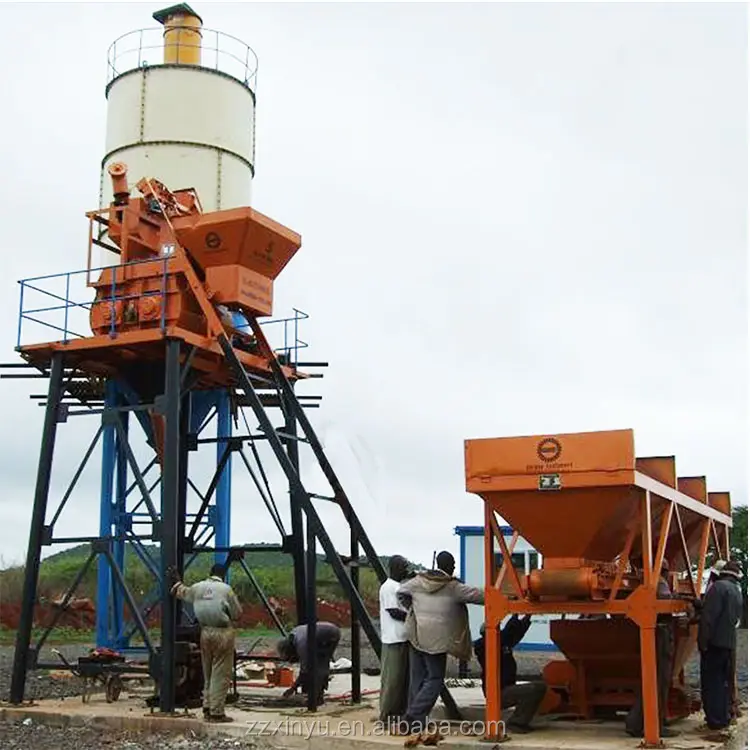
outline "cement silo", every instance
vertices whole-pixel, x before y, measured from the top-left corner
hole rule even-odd
[[[100,177],[100,207],[109,201],[107,168],[116,161],[128,164],[130,178],[135,182],[143,176],[155,175],[172,189],[196,188],[205,212],[250,205],[255,155],[255,126],[257,57],[248,45],[232,36],[203,27],[202,19],[186,4],[179,4],[154,13],[153,17],[161,26],[132,31],[118,38],[111,46],[108,54],[106,142]],[[105,265],[111,257],[102,257]]]

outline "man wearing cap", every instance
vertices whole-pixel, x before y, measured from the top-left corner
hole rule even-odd
[[[714,731],[728,728],[733,712],[734,654],[736,650],[736,629],[741,617],[743,604],[741,591],[738,584],[742,574],[738,564],[730,560],[722,569],[716,582],[707,590],[701,610],[698,635],[698,645],[701,656],[701,694],[707,726]]]
[[[424,572],[401,584],[398,593],[399,599],[408,610],[406,623],[410,647],[410,685],[407,711],[400,726],[405,723],[413,734],[411,742],[420,734],[425,732],[429,716],[438,698],[444,683],[448,654],[464,661],[470,661],[472,648],[466,604],[484,604],[484,591],[464,584],[454,577],[455,560],[451,552],[443,551],[436,556],[436,569]],[[431,733],[424,741],[428,744],[434,744],[438,737]]]
[[[708,580],[704,594],[708,592],[708,591],[718,579],[723,569],[726,565],[726,561],[719,558],[712,567],[710,571]]]

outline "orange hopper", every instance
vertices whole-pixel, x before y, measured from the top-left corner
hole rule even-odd
[[[500,718],[499,623],[509,614],[560,614],[565,619],[553,620],[549,633],[567,660],[551,662],[543,673],[549,689],[558,695],[547,704],[583,718],[629,709],[639,687],[643,688],[646,742],[659,742],[654,629],[657,615],[670,615],[676,643],[667,716],[685,716],[697,707],[685,688],[683,666],[695,648],[695,626],[691,620],[693,599],[698,597],[706,554],[711,544],[719,556],[728,557],[728,530],[731,525],[729,493],[707,493],[705,477],[677,478],[674,457],[636,458],[632,430],[471,440],[465,443],[466,490],[480,496],[485,502],[485,557],[488,682],[487,727],[496,726]],[[521,535],[543,556],[543,568],[525,575],[510,565],[512,547]],[[656,588],[663,562],[668,568],[673,600],[656,599]],[[509,545],[499,530],[504,523],[515,530]]]

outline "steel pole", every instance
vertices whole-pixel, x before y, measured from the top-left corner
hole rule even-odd
[[[160,543],[162,588],[161,625],[161,658],[159,688],[159,706],[162,713],[173,713],[175,706],[175,676],[176,602],[170,591],[168,569],[178,567],[178,507],[180,488],[180,389],[180,341],[169,339],[166,345],[165,372],[165,386],[163,408],[166,421],[162,471],[162,503]]]
[[[316,538],[313,520],[308,516],[306,520],[307,541],[307,565],[306,616],[307,638],[307,662],[306,666],[308,677],[307,709],[313,712],[317,711],[317,690],[320,678],[317,668],[317,640],[316,635],[317,615],[316,568],[317,564],[316,551]]]
[[[37,475],[25,570],[22,605],[19,628],[17,635],[10,695],[10,702],[17,705],[23,701],[27,671],[39,572],[44,529],[58,419],[58,409],[62,392],[63,356],[60,352],[52,357],[47,402]]]
[[[298,624],[305,624],[307,617],[305,601],[306,582],[305,567],[305,545],[302,506],[293,483],[289,482],[292,547],[292,556],[294,571],[295,600],[297,619]],[[288,397],[282,395],[282,404],[285,417],[285,434],[292,436],[286,442],[287,455],[295,471],[299,474],[299,447],[297,439],[297,420],[295,416],[293,407]]]
[[[114,379],[108,379],[105,385],[105,393],[104,412],[102,416],[102,463],[100,489],[100,509],[99,536],[103,538],[112,536],[113,514],[113,485],[116,461],[116,430],[115,423],[108,419],[117,405],[117,388]],[[97,562],[96,627],[96,647],[115,647],[114,636],[117,632],[113,626],[115,619],[113,615],[112,579],[110,566],[104,557],[100,557]]]

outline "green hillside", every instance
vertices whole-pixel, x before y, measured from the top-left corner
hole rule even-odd
[[[279,598],[290,598],[294,596],[293,572],[290,556],[273,549],[246,553],[245,561],[256,577],[267,595]],[[47,557],[41,564],[39,594],[42,599],[53,599],[63,595],[78,574],[90,551],[89,545],[82,545]],[[126,546],[126,580],[137,601],[144,599],[153,587],[153,577],[131,546]],[[335,601],[343,599],[343,592],[330,565],[318,554],[317,581],[319,597]],[[23,570],[20,566],[0,571],[0,591],[5,602],[18,602],[21,598]],[[258,600],[253,588],[241,567],[236,563],[232,568],[232,583],[242,601],[253,602]],[[207,576],[214,557],[209,553],[201,553],[191,565],[186,574],[186,582],[190,583]],[[377,599],[378,583],[376,573],[369,567],[361,567],[360,586],[364,599]],[[76,596],[94,598],[96,590],[96,564],[92,564],[76,592]],[[144,547],[150,558],[156,562],[156,547]],[[381,558],[386,566],[388,558]]]

